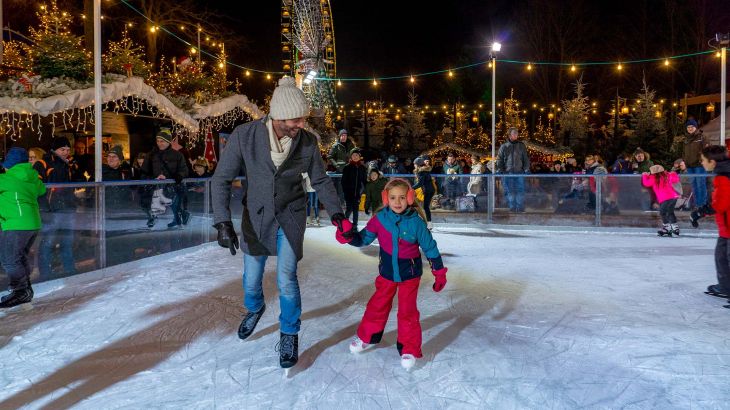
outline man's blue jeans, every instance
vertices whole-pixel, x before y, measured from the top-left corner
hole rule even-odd
[[[692,189],[694,193],[695,198],[695,206],[699,207],[707,204],[707,178],[704,176],[701,177],[697,176],[692,176],[691,179]],[[706,174],[706,172],[702,166],[697,167],[687,167],[687,174]]]
[[[279,317],[281,333],[295,335],[300,331],[301,301],[300,292],[297,275],[297,258],[282,229],[279,228],[277,234],[277,284],[279,292],[279,299],[281,312]],[[245,296],[244,305],[251,312],[257,312],[263,307],[264,301],[262,282],[265,267],[268,256],[252,256],[244,253],[243,287]]]
[[[521,177],[504,177],[503,180],[504,192],[508,206],[512,210],[520,211],[524,210],[524,200],[525,182],[524,177],[520,176]]]

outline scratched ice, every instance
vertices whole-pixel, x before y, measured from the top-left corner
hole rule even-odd
[[[231,408],[395,408],[537,408],[726,408],[730,400],[730,310],[721,307],[728,302],[701,293],[714,279],[713,238],[658,238],[651,235],[470,230],[462,231],[439,226],[435,235],[449,269],[447,289],[440,293],[431,292],[431,274],[424,275],[419,299],[425,356],[410,374],[401,369],[396,349],[396,315],[393,311],[380,347],[355,357],[347,349],[374,285],[378,248],[359,249],[336,244],[332,228],[309,229],[299,272],[303,301],[300,361],[285,380],[278,364],[278,304],[271,260],[264,285],[268,309],[250,340],[240,342],[235,333],[241,317],[241,259],[213,245],[110,277],[65,284],[39,284],[34,309],[0,319],[0,408]]]

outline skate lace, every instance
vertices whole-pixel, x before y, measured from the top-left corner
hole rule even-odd
[[[245,319],[244,318],[245,325],[248,329],[249,328],[253,327],[256,321],[256,319],[258,315],[257,313],[247,313]]]
[[[290,357],[294,355],[294,336],[284,336],[277,344],[275,348],[277,352],[280,352],[285,355]]]

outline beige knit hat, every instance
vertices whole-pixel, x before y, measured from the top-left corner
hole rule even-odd
[[[650,172],[651,174],[655,174],[660,173],[665,171],[665,170],[661,165],[657,164],[650,167]]]
[[[309,102],[303,92],[296,85],[294,78],[285,76],[279,80],[277,88],[274,91],[270,103],[270,118],[278,120],[285,120],[305,117],[309,116],[310,110]]]

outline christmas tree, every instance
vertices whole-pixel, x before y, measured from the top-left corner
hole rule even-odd
[[[559,118],[560,130],[560,135],[564,145],[570,146],[574,146],[583,142],[586,136],[588,129],[588,122],[587,117],[589,110],[588,97],[584,95],[585,84],[583,83],[582,76],[575,82],[575,97],[570,100],[562,100],[562,111]]]
[[[542,116],[538,117],[538,122],[535,128],[532,139],[536,142],[542,145],[549,146],[555,145],[555,137],[552,128],[549,123],[547,125],[543,124],[542,120]]]
[[[62,77],[67,77],[78,80],[88,79],[91,68],[91,58],[81,45],[81,37],[73,35],[70,31],[69,27],[73,20],[69,13],[60,11],[57,6],[56,0],[52,0],[50,6],[42,6],[37,14],[40,20],[40,25],[38,29],[30,28],[31,38],[34,44],[29,47],[29,54],[31,58],[33,71],[45,78]]]
[[[526,122],[522,115],[522,113],[519,109],[519,101],[514,98],[514,90],[511,89],[509,98],[504,100],[501,114],[499,114],[499,120],[496,126],[497,140],[504,140],[499,136],[504,136],[510,128],[517,128],[521,138],[527,138],[528,134],[528,130]]]
[[[25,72],[31,71],[31,63],[27,55],[28,54],[26,46],[22,43],[12,40],[14,41],[7,41],[3,43],[3,62],[2,73],[3,77],[11,75],[16,76]]]
[[[213,73],[211,81],[211,91],[215,94],[219,95],[224,93],[231,84],[227,79],[227,65],[226,63],[227,57],[225,53],[225,50],[222,46],[222,50],[215,67]]]
[[[106,72],[122,74],[129,76],[147,77],[150,73],[150,66],[144,59],[144,51],[141,46],[137,46],[129,37],[126,28],[123,32],[121,41],[110,41],[108,54],[104,55],[103,60],[103,65]]]
[[[640,147],[649,146],[653,146],[661,150],[669,148],[666,139],[667,132],[663,118],[663,113],[657,109],[657,105],[654,101],[656,92],[649,88],[644,77],[642,91],[638,96],[638,104],[630,120],[631,127],[634,131],[633,139],[633,143]]]
[[[413,92],[409,92],[408,96],[409,100],[409,104],[403,116],[402,124],[400,132],[407,140],[407,144],[409,151],[422,151],[425,147],[425,142],[423,138],[428,132],[428,131],[424,124],[424,116],[418,108],[417,105],[417,95]]]

